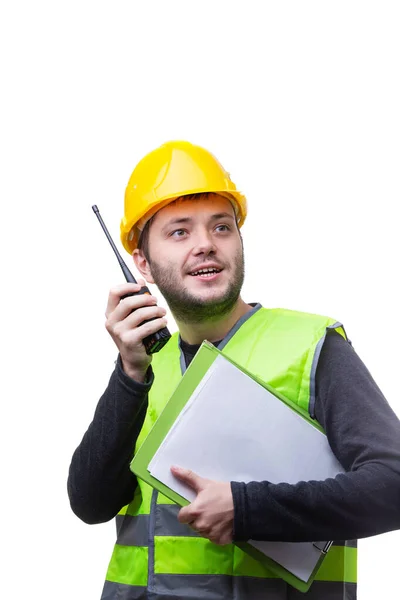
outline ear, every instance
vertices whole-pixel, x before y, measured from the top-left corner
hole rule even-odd
[[[147,282],[153,284],[155,283],[151,273],[151,271],[149,263],[144,255],[143,250],[135,249],[132,254],[136,267],[141,274]]]

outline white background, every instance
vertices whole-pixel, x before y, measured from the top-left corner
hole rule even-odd
[[[114,524],[85,526],[70,512],[65,483],[71,455],[86,429],[113,368],[116,351],[103,325],[108,288],[124,279],[90,206],[96,202],[117,244],[124,190],[134,165],[147,152],[170,139],[186,139],[212,150],[248,197],[249,215],[243,230],[248,269],[243,293],[244,300],[330,315],[343,321],[356,349],[399,416],[400,408],[398,389],[398,233],[400,106],[399,69],[399,11],[397,2],[255,2],[219,1],[20,2],[4,3],[0,16],[1,96],[1,192],[2,438],[2,589],[13,590],[4,597],[98,600],[114,539]],[[399,532],[360,542],[359,599],[397,597]]]

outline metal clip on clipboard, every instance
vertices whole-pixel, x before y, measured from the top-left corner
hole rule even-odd
[[[326,542],[324,546],[321,548],[318,544],[314,542],[313,545],[316,548],[324,555],[326,555],[333,543],[333,541],[328,541],[330,542]]]

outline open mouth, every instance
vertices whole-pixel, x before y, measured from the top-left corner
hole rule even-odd
[[[197,277],[195,276],[207,277],[211,277],[221,272],[222,270],[223,269],[211,268],[205,268],[207,269],[202,269],[188,273],[192,276]]]

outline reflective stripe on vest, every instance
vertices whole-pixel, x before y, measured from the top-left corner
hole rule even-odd
[[[179,524],[176,517],[179,507],[140,480],[133,501],[121,510],[117,518],[118,537],[107,573],[102,600],[125,600],[145,597],[150,592],[152,600],[159,598],[163,600],[180,598],[253,600],[259,598],[283,600],[302,598],[309,600],[348,600],[356,597],[356,577],[357,551],[355,542],[336,543],[329,551],[308,593],[302,594],[277,577],[268,569],[234,545],[218,546],[199,536],[186,525]],[[345,333],[341,325],[326,317],[280,309],[268,310],[257,306],[239,321],[218,347],[226,355],[294,402],[302,409],[313,414],[316,370],[320,353],[327,329],[334,328],[346,339]],[[149,404],[144,423],[136,444],[136,452],[164,407],[180,380],[184,367],[176,332],[162,351],[152,357],[155,380],[149,395]]]

